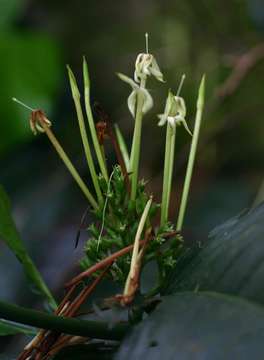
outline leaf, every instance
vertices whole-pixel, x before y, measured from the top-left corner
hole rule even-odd
[[[30,335],[34,335],[36,334],[36,330],[34,328],[27,326],[26,326],[19,324],[14,323],[9,321],[3,320],[0,319],[0,336],[14,335],[20,333]]]
[[[237,295],[262,303],[264,303],[264,217],[264,203],[257,208],[229,220],[225,223],[212,231],[207,242],[199,253],[179,271],[176,268],[174,279],[166,292],[171,293],[179,291],[189,291],[197,289],[205,291],[214,291]]]
[[[36,268],[27,251],[21,239],[17,230],[14,222],[11,215],[10,203],[7,195],[4,190],[0,184],[0,239],[3,240],[10,249],[15,255],[22,265],[25,273],[29,281],[33,284],[36,289],[48,302],[52,308],[56,308],[56,303],[51,294],[40,274]]]
[[[100,349],[100,344],[88,344],[86,345],[81,345],[69,346],[62,349],[54,358],[54,360],[73,360],[71,359],[80,360],[109,360],[113,359],[113,350],[112,348],[107,346],[108,345],[103,346],[102,345]]]
[[[120,360],[140,359],[149,360],[171,359],[184,360],[203,360],[207,359],[220,360],[230,360],[237,359],[242,360],[262,358],[264,347],[264,308],[241,299],[214,293],[182,293],[166,297],[161,304],[147,319],[137,326],[123,343],[115,359]]]
[[[122,133],[118,125],[116,124],[114,124],[115,131],[119,147],[121,152],[126,166],[126,169],[128,172],[129,168],[130,161],[129,159],[129,155],[126,143]]]

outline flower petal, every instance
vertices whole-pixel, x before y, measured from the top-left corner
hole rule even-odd
[[[161,114],[157,115],[160,120],[159,119],[158,126],[164,126],[167,120],[167,118],[165,114]]]
[[[182,123],[187,132],[192,136],[193,136],[193,135],[189,128],[185,119],[182,121]]]
[[[142,88],[138,91],[141,91],[144,95],[144,103],[142,109],[142,111],[144,114],[150,110],[153,106],[153,101],[152,97],[148,91],[149,90],[147,90],[143,88]]]
[[[137,92],[138,91],[133,90],[129,96],[127,102],[129,110],[133,117],[135,118],[136,108]]]
[[[174,128],[176,127],[177,123],[177,119],[176,118],[172,116],[168,116],[167,119],[168,123]]]
[[[163,74],[161,73],[160,69],[156,60],[153,55],[151,66],[150,69],[150,71],[154,77],[156,77],[157,80],[163,82],[165,82],[163,78]]]
[[[138,84],[135,83],[134,80],[125,75],[121,73],[117,73],[117,76],[123,81],[127,83],[131,86],[133,90],[135,90],[139,88]]]
[[[184,117],[186,116],[186,107],[185,102],[183,98],[178,96],[173,97],[175,98],[175,104],[177,113],[181,114],[183,118]]]

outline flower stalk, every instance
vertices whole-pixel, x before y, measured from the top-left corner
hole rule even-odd
[[[130,172],[132,173],[131,180],[131,200],[135,200],[137,187],[139,167],[140,150],[141,146],[141,139],[142,125],[143,113],[144,97],[142,92],[138,92],[137,97],[137,106],[134,131],[132,145],[130,160]],[[140,83],[140,88],[145,89],[146,80],[142,79]]]
[[[101,190],[99,184],[98,177],[96,172],[94,163],[89,143],[85,125],[84,120],[82,109],[80,101],[80,95],[77,84],[76,79],[72,71],[69,66],[67,66],[70,83],[73,98],[75,105],[79,126],[83,145],[87,162],[90,172],[99,203],[102,207],[103,202],[103,198]]]
[[[185,119],[186,113],[186,109],[184,99],[178,96],[182,87],[185,77],[183,74],[177,93],[175,97],[170,90],[166,102],[164,113],[158,116],[160,119],[158,126],[163,126],[167,122],[166,140],[165,151],[164,166],[163,183],[163,187],[161,209],[161,226],[164,226],[168,219],[170,201],[171,195],[172,181],[174,165],[175,147],[176,131],[176,127],[182,124],[188,133],[192,135],[189,129]]]
[[[96,210],[99,208],[98,204],[82,179],[76,169],[67,155],[60,144],[51,130],[46,124],[42,124],[46,134],[60,157],[69,171],[76,182],[88,200],[92,207]]]
[[[25,104],[13,97],[12,100],[18,103],[26,108],[31,111],[30,121],[30,125],[32,130],[35,135],[38,132],[36,131],[45,132],[51,143],[61,159],[72,176],[93,208],[96,210],[99,208],[98,204],[82,179],[76,169],[67,155],[59,142],[50,128],[51,127],[51,123],[47,118],[42,110],[35,110],[31,108]]]
[[[161,226],[164,226],[168,219],[169,207],[171,194],[172,178],[173,172],[174,156],[176,132],[176,128],[173,128],[169,122],[167,124],[165,154],[164,164],[163,183],[162,201],[161,206]]]
[[[201,81],[198,94],[197,107],[194,131],[189,156],[184,185],[180,206],[179,213],[177,221],[176,230],[181,232],[185,214],[188,198],[192,176],[195,158],[197,150],[197,147],[200,130],[203,111],[204,106],[205,84],[205,74]]]
[[[118,75],[121,80],[127,83],[132,87],[132,91],[128,98],[128,108],[135,120],[135,122],[130,159],[129,171],[131,172],[131,200],[135,200],[136,196],[138,179],[139,165],[141,142],[142,123],[143,115],[153,107],[153,100],[150,94],[146,88],[146,81],[148,76],[153,76],[159,81],[164,82],[163,77],[156,60],[154,56],[148,52],[148,33],[145,34],[146,42],[146,53],[140,53],[136,58],[134,74],[134,80],[120,73]]]

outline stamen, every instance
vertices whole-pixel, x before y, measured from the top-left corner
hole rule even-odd
[[[12,100],[17,103],[29,110],[32,111],[36,110],[32,108],[19,100],[17,98],[13,97]]]
[[[148,37],[149,39],[148,33],[145,33],[145,37],[146,49],[146,54],[150,53],[149,52],[149,42]]]
[[[185,79],[186,77],[186,76],[184,73],[181,78],[181,79],[177,92],[177,94],[175,95],[179,96],[181,90]]]

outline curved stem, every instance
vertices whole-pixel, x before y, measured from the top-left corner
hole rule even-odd
[[[12,304],[0,301],[0,317],[4,319],[9,320],[43,329],[51,330],[67,334],[101,339],[116,340],[121,340],[126,335],[130,328],[129,324],[119,324],[112,328],[105,322],[101,322],[82,320],[61,317],[34,310],[29,309]]]

